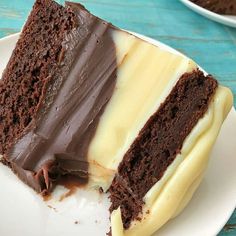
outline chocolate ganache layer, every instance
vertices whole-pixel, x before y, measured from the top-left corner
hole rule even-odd
[[[205,113],[217,87],[217,81],[210,76],[206,76],[199,70],[193,72],[183,74],[167,98],[161,105],[158,110],[147,122],[140,132],[138,136],[125,155],[118,168],[118,172],[115,177],[109,190],[112,204],[110,208],[111,212],[120,206],[123,225],[125,229],[129,228],[132,221],[140,219],[140,214],[144,203],[143,199],[146,194],[162,177],[167,169],[181,151],[184,141],[198,121]]]
[[[88,146],[95,132],[100,117],[107,103],[111,97],[116,83],[116,53],[110,30],[114,27],[87,12],[81,5],[74,3],[67,3],[65,8],[50,0],[37,0],[20,37],[15,50],[1,81],[1,107],[4,103],[4,109],[1,109],[1,122],[9,123],[8,128],[1,135],[1,152],[4,156],[4,163],[8,164],[21,179],[37,191],[43,193],[49,192],[64,175],[72,175],[77,177],[87,178],[88,163],[86,161]],[[29,99],[13,105],[16,95],[19,101]],[[32,91],[24,91],[24,85],[30,87]],[[10,113],[14,115],[13,119],[6,116]],[[12,94],[6,91],[10,85]],[[17,71],[20,65],[21,70]],[[14,78],[14,74],[19,75]]]

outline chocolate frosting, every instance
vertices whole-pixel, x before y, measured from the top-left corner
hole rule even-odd
[[[92,138],[95,133],[99,119],[102,114],[107,103],[111,97],[116,83],[116,53],[114,44],[111,33],[113,27],[109,24],[88,13],[80,4],[66,2],[66,7],[75,13],[78,20],[78,27],[65,36],[59,58],[60,70],[55,75],[53,71],[50,76],[56,77],[49,84],[40,108],[38,113],[35,119],[24,132],[20,139],[18,139],[7,153],[7,160],[12,168],[22,180],[39,192],[45,193],[51,190],[63,175],[71,175],[84,178],[88,177],[88,164],[86,159],[89,145]]]

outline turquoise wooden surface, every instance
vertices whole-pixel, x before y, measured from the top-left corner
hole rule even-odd
[[[177,0],[85,0],[79,1],[86,6],[93,13],[105,19],[122,28],[140,33],[159,40],[177,49],[192,58],[207,71],[212,74],[223,84],[231,88],[236,97],[236,29],[230,28],[211,21],[202,17],[186,8]],[[0,0],[0,38],[14,33],[19,32],[32,6],[34,0]],[[236,236],[236,210],[231,218],[219,234],[219,236]],[[63,0],[58,0],[58,2],[63,3]]]

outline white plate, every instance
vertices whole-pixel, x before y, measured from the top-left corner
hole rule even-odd
[[[225,15],[221,15],[208,10],[199,6],[188,0],[180,0],[180,1],[192,10],[212,20],[217,22],[228,26],[235,27],[236,29],[236,16]]]
[[[106,196],[102,196],[95,192],[88,192],[80,189],[73,195],[65,199],[61,203],[58,199],[66,190],[59,186],[54,193],[52,200],[45,202],[37,194],[24,184],[7,168],[0,164],[0,235],[17,236],[63,236],[67,235],[71,236],[78,235],[104,236],[109,229],[109,216],[108,212],[109,202]],[[236,204],[236,175],[235,171],[236,161],[235,154],[236,138],[236,113],[233,108],[231,112],[223,126],[222,130],[212,153],[211,161],[206,175],[202,183],[190,203],[181,215],[167,223],[155,236],[173,236],[177,235],[186,236],[213,236],[217,234],[227,221],[234,209]],[[19,35],[14,35],[0,40],[0,75],[10,56]],[[173,52],[178,53],[178,52],[155,40],[140,36],[152,43]]]

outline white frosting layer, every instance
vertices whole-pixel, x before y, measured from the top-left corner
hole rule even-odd
[[[196,68],[196,64],[188,58],[178,55],[173,54],[165,50],[159,48],[125,32],[118,31],[114,31],[113,36],[116,47],[118,67],[117,76],[117,81],[114,93],[105,110],[100,120],[95,136],[90,144],[88,156],[89,163],[90,185],[102,186],[106,190],[110,185],[118,166],[127,150],[135,139],[140,131],[152,114],[156,112],[159,106],[166,98],[182,74],[192,71]]]
[[[233,99],[231,91],[228,89],[220,86],[217,90],[215,95],[209,107],[207,112],[202,119],[200,119],[198,123],[187,138],[184,143],[181,153],[167,170],[163,178],[153,186],[145,196],[145,202],[143,212],[149,211],[149,214],[145,214],[142,218],[142,220],[133,222],[130,228],[124,231],[121,219],[120,209],[118,209],[112,213],[111,218],[113,236],[142,236],[151,235],[170,219],[176,216],[187,204],[191,198],[194,192],[200,183],[205,169],[208,163],[209,154],[219,132],[220,128],[232,105]]]
[[[116,46],[117,60],[118,65],[116,86],[113,95],[100,119],[95,135],[89,147],[88,156],[89,163],[90,185],[101,187],[105,190],[108,189],[117,170],[118,166],[126,152],[150,117],[157,111],[160,105],[167,97],[179,79],[184,73],[192,71],[198,67],[192,60],[180,55],[176,55],[152,45],[125,32],[117,31],[113,31],[113,38]],[[219,87],[206,113],[190,133],[184,142],[181,152],[174,161],[168,168],[164,175],[148,192],[144,198],[145,204],[143,208],[143,212],[150,212],[140,216],[143,220],[133,222],[128,230],[124,231],[122,223],[120,209],[114,210],[111,216],[112,232],[112,236],[138,236],[151,235],[171,218],[175,216],[184,208],[191,198],[194,192],[200,183],[208,162],[209,153],[214,143],[223,122],[232,105],[232,94],[227,88]]]

